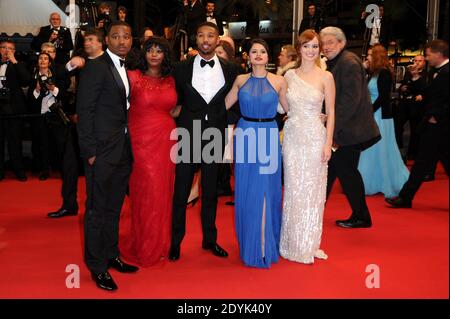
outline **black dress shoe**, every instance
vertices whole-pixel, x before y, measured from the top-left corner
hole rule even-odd
[[[233,201],[228,201],[224,203],[226,204],[224,205],[229,206],[235,206],[235,202]]]
[[[212,243],[214,244],[204,244],[203,243],[202,248],[206,250],[210,250],[215,256],[222,257],[227,257],[228,255],[228,253],[216,243]]]
[[[111,276],[107,270],[106,272],[97,274],[93,272],[91,272],[91,276],[94,281],[99,288],[109,291],[114,291],[118,289],[118,287]]]
[[[390,207],[392,208],[411,208],[412,206],[412,202],[410,201],[408,201],[400,197],[396,197],[392,198],[386,198],[385,201],[392,206]]]
[[[23,172],[17,172],[16,175],[17,179],[22,182],[23,182],[27,181],[27,177],[25,173]]]
[[[169,260],[174,261],[178,260],[180,257],[180,247],[179,245],[177,246],[173,246],[170,248],[169,259]]]
[[[41,172],[39,176],[39,180],[43,181],[47,180],[49,176],[49,172]]]
[[[47,214],[48,217],[53,218],[58,218],[66,216],[75,216],[79,213],[72,211],[70,211],[66,209],[61,209],[55,212],[51,212]]]
[[[122,273],[133,273],[138,271],[139,269],[138,267],[128,264],[124,262],[118,257],[112,259],[110,259],[107,266],[113,268]]]
[[[367,221],[351,218],[347,220],[338,220],[336,221],[336,225],[344,228],[369,228],[372,226],[372,222],[371,221]]]
[[[435,180],[435,176],[433,174],[430,174],[426,175],[423,181],[426,182],[434,181]]]

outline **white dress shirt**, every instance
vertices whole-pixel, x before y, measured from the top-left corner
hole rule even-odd
[[[56,102],[56,98],[59,92],[59,88],[55,86],[55,89],[52,91],[48,91],[46,96],[42,98],[41,107],[41,114],[46,114],[44,113],[50,112],[50,106]],[[40,92],[35,89],[33,92],[35,99],[38,99],[40,95]],[[44,74],[39,73],[40,76]]]
[[[211,59],[215,61],[214,67],[212,69],[209,65],[205,65],[202,69],[200,62],[203,58],[198,54],[195,58],[194,62],[193,69],[192,85],[207,103],[209,104],[210,102],[217,93],[225,84],[225,78],[221,66],[219,59],[216,55]],[[205,60],[209,62],[210,60]]]
[[[128,98],[130,90],[127,74],[125,67],[126,66],[121,66],[120,63],[121,58],[107,49],[106,52],[108,53],[112,60],[121,78],[126,90],[127,104],[127,109],[129,109],[130,105]]]
[[[8,66],[8,64],[7,63],[0,65],[0,88],[2,88],[3,87],[1,79],[2,80],[4,79],[6,74],[6,70]]]
[[[211,22],[217,25],[217,22],[215,18],[213,17],[215,16],[211,16],[207,15],[207,19],[206,20],[207,22]]]

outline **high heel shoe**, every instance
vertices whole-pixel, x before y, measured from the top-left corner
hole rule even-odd
[[[199,197],[200,196],[196,197],[187,203],[187,206],[194,207],[194,205],[198,202],[199,198]]]

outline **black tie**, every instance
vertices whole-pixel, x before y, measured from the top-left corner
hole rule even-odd
[[[120,63],[120,66],[123,67],[125,63],[125,59],[119,59]]]
[[[8,64],[8,61],[0,61],[0,66],[4,64]]]
[[[215,61],[213,60],[207,61],[203,59],[200,62],[200,64],[202,68],[206,65],[208,64],[212,68],[214,67]]]

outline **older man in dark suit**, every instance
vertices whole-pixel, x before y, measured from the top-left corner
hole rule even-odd
[[[32,46],[33,49],[38,52],[41,50],[41,45],[46,42],[50,42],[53,43],[56,49],[56,56],[55,61],[56,63],[65,64],[69,59],[69,54],[72,49],[73,51],[73,43],[70,31],[68,28],[61,26],[61,17],[59,13],[52,12],[49,19],[50,25],[46,26],[40,28],[39,34],[33,39]]]
[[[415,196],[426,176],[433,167],[437,161],[441,161],[447,174],[449,173],[449,153],[448,144],[449,140],[448,136],[449,132],[449,55],[448,42],[441,40],[433,40],[427,45],[426,52],[426,58],[433,69],[430,83],[428,87],[425,91],[425,117],[422,124],[418,153],[409,178],[402,188],[398,197],[386,200],[393,208],[411,208],[413,199]]]
[[[341,29],[334,27],[326,27],[320,32],[323,52],[327,59],[328,70],[333,74],[336,84],[336,92],[335,111],[336,115],[334,137],[333,153],[329,162],[327,190],[327,195],[330,194],[335,178],[339,179],[352,209],[352,213],[349,219],[336,221],[337,225],[346,228],[370,228],[372,224],[370,213],[366,203],[364,186],[362,178],[357,168],[361,151],[377,142],[380,138],[379,130],[373,116],[373,110],[366,81],[364,68],[360,59],[354,54],[344,49],[346,44],[346,37]]]

